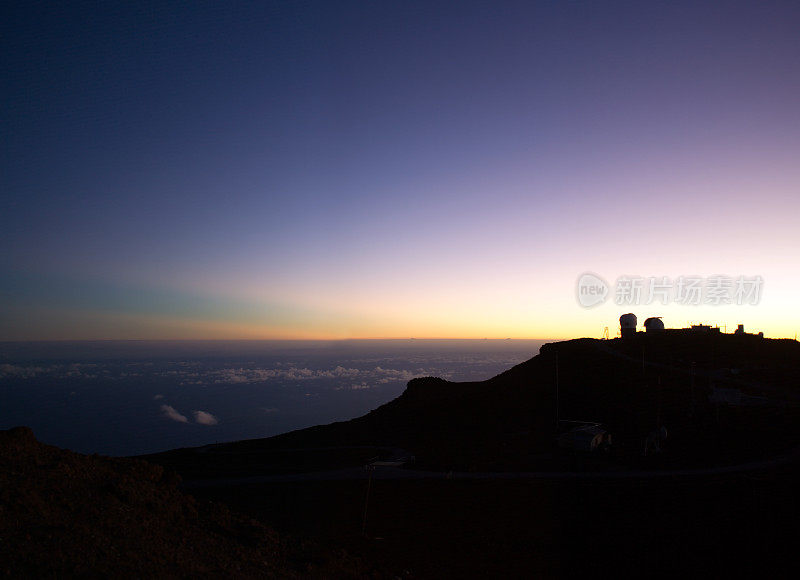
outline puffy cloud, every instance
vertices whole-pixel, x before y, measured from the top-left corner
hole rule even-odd
[[[353,378],[358,376],[363,372],[365,372],[355,368],[346,368],[341,366],[337,366],[336,368],[331,371],[324,371],[319,373],[320,376],[340,378]]]
[[[279,376],[291,380],[304,380],[309,379],[318,378],[318,373],[310,369],[304,368],[292,368],[287,371],[282,371]]]
[[[300,368],[293,366],[285,368],[266,369],[262,368],[247,369],[243,368],[229,368],[211,372],[215,383],[230,383],[228,384],[263,382],[273,379],[278,379],[298,381],[321,379],[356,378],[363,374],[369,374],[371,371],[364,371],[354,368],[346,368],[341,366],[328,370],[315,370],[307,368]]]
[[[155,400],[159,400],[164,398],[164,395],[162,394],[157,394],[152,398]]]
[[[82,369],[97,369],[99,365],[92,363],[73,363],[68,366],[64,372],[64,376],[69,377],[75,377],[93,379],[98,378],[96,373],[87,372]]]
[[[169,405],[163,404],[160,408],[163,416],[172,420],[183,423],[187,423],[189,422],[188,418],[180,413]]]
[[[46,370],[40,367],[25,367],[8,364],[0,365],[0,377],[4,377],[6,376],[11,377],[30,378],[42,373]]]
[[[192,411],[196,423],[203,425],[214,425],[218,423],[218,419],[213,415],[207,412],[199,410]]]
[[[376,377],[381,377],[376,380],[380,384],[397,381],[408,381],[419,376],[425,376],[426,372],[425,369],[419,369],[415,372],[410,370],[386,369],[379,366],[374,367],[373,375]]]
[[[221,383],[230,383],[232,384],[249,382],[247,375],[238,373],[235,369],[226,369],[218,374],[221,376],[214,382]]]
[[[258,368],[254,369],[232,368],[228,368],[210,373],[214,378],[214,383],[231,383],[229,384],[243,383],[262,382],[280,376],[283,372],[270,369],[264,369]]]

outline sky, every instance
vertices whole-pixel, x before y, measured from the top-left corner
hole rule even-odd
[[[620,313],[662,317],[668,328],[702,322],[792,338],[800,328],[798,310],[800,227],[800,9],[796,2],[609,1],[563,2],[391,2],[22,2],[2,9],[0,40],[3,55],[0,160],[0,340],[135,339],[538,338],[616,335]],[[678,281],[692,278],[705,287],[722,278],[731,292],[718,301],[704,291],[698,304],[677,301]],[[667,281],[675,295],[653,303],[620,290],[630,279]],[[589,308],[581,306],[577,280],[589,272],[607,283],[606,301]],[[760,280],[757,294],[737,304],[736,280]]]

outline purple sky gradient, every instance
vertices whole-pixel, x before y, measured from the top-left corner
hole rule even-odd
[[[774,336],[792,336],[799,326],[797,311],[800,196],[800,10],[796,2],[312,2],[145,2],[128,5],[21,3],[2,17],[3,75],[0,240],[0,339],[103,338],[555,337],[598,334],[615,323],[622,309],[614,303],[586,311],[575,303],[574,282],[586,270],[605,276],[762,275],[766,283],[759,306],[720,308],[641,307],[640,312],[664,315],[668,327],[698,320],[759,328]]]

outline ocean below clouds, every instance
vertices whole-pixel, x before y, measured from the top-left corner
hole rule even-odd
[[[21,425],[30,426],[41,441],[83,453],[133,455],[218,442],[267,437],[297,429],[355,418],[399,396],[410,379],[420,376],[437,376],[455,381],[485,380],[536,355],[544,340],[349,340],[345,341],[128,341],[0,343],[0,429]]]

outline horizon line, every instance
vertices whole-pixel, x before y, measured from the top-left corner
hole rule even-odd
[[[403,337],[348,337],[346,338],[52,338],[24,339],[0,339],[0,343],[43,342],[168,342],[180,341],[185,342],[208,342],[212,341],[223,342],[264,342],[271,341],[292,342],[315,341],[338,342],[362,340],[390,340],[405,341],[460,340],[480,341],[487,340],[499,341],[512,340],[563,340],[565,339],[550,337],[546,338],[540,337]]]

